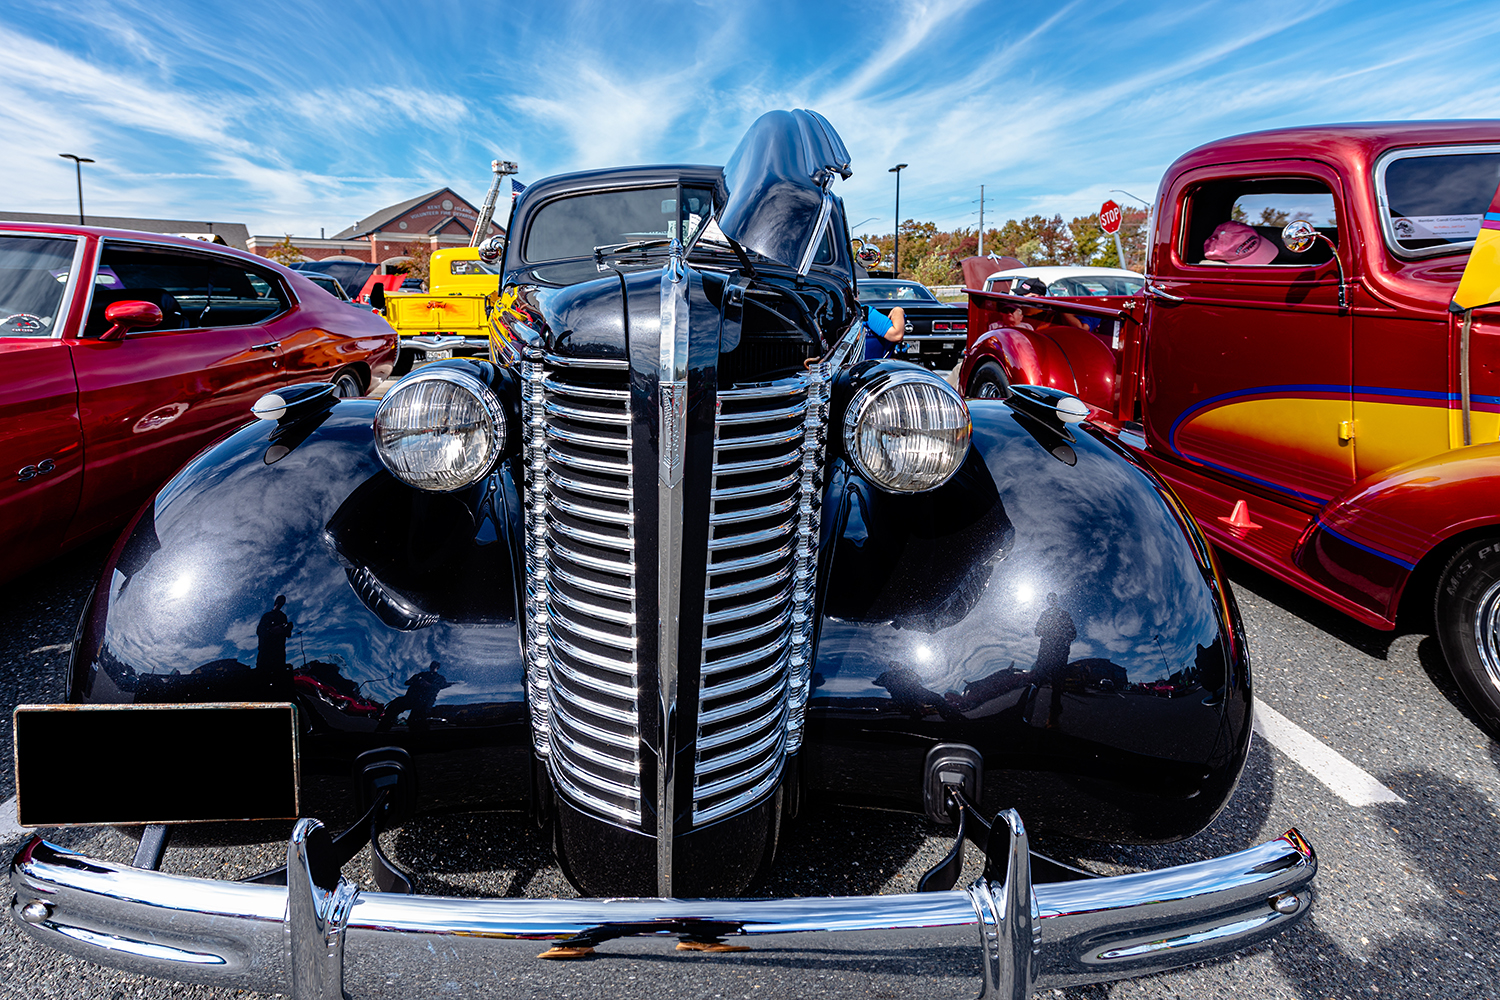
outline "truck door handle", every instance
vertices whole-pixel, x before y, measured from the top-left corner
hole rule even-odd
[[[1144,287],[1145,292],[1151,296],[1165,301],[1176,302],[1184,302],[1184,298],[1167,292],[1163,289],[1148,283]]]
[[[280,345],[280,341],[273,341],[253,346],[249,350],[256,351],[269,351],[277,349]]]

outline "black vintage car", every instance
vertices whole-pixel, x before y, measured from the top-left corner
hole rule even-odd
[[[900,357],[943,375],[954,370],[961,360],[967,341],[968,308],[966,302],[946,303],[939,301],[929,288],[916,281],[871,278],[858,280],[858,297],[861,304],[887,314],[898,307],[902,310],[906,324]]]
[[[85,615],[71,666],[69,705],[19,710],[16,733],[22,823],[149,823],[133,868],[32,841],[13,862],[14,914],[34,937],[78,956],[167,978],[329,999],[609,988],[609,961],[559,966],[542,959],[633,955],[666,995],[696,996],[719,975],[797,997],[915,967],[931,991],[1023,999],[1039,988],[1121,978],[1226,954],[1286,928],[1309,913],[1315,856],[1296,832],[1233,855],[1166,870],[1099,879],[1032,854],[1026,828],[1142,844],[1190,837],[1214,819],[1236,786],[1252,731],[1249,662],[1232,594],[1182,505],[1158,479],[1084,421],[1085,407],[1058,391],[1017,386],[1009,399],[965,402],[940,377],[904,361],[864,361],[855,267],[835,180],[850,173],[843,142],[814,112],[768,113],[754,124],[726,165],[641,167],[566,175],[530,185],[515,209],[492,318],[493,356],[428,364],[375,400],[337,400],[317,384],[262,400],[256,422],[196,458],[143,510],[112,556]],[[371,891],[339,872],[375,832],[420,809],[521,802],[550,830],[563,871],[590,900],[423,898],[375,840]],[[780,829],[812,798],[910,811],[957,824],[954,853],[907,896],[744,899],[774,862]],[[188,879],[157,870],[171,823],[298,815],[283,867],[242,883]],[[986,852],[985,878],[956,888],[964,840]],[[365,814],[336,839],[314,818],[353,804]],[[1167,676],[1171,699],[1139,692]]]

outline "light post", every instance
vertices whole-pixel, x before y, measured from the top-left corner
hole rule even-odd
[[[895,229],[893,239],[893,262],[892,277],[899,277],[899,189],[900,171],[906,168],[908,164],[902,163],[888,169],[888,172],[896,173],[895,201]]]
[[[59,157],[74,160],[77,177],[77,183],[80,225],[85,224],[81,178],[81,164],[85,162],[94,163],[94,159],[81,157],[70,153],[59,153]]]

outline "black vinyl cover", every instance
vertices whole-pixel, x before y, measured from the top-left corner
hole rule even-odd
[[[745,247],[786,266],[796,267],[814,234],[824,191],[835,174],[847,179],[851,174],[849,153],[834,129],[821,115],[809,110],[771,111],[755,121],[725,165],[715,201],[719,204],[718,223],[725,235]]]

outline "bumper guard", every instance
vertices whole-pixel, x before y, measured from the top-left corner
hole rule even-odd
[[[46,945],[101,964],[170,980],[291,994],[294,1000],[378,1000],[430,995],[552,994],[556,989],[606,995],[625,977],[654,980],[657,996],[700,999],[714,982],[755,983],[763,997],[866,993],[877,978],[888,991],[894,975],[927,996],[981,997],[1025,1000],[1036,990],[1127,978],[1228,955],[1290,927],[1310,912],[1316,855],[1294,829],[1276,840],[1218,858],[1156,871],[1071,882],[1032,885],[1027,835],[1017,813],[1000,815],[1009,835],[1003,882],[980,879],[963,890],[877,896],[774,899],[463,899],[366,892],[344,881],[327,861],[328,839],[317,819],[299,820],[288,843],[288,887],[198,879],[96,861],[33,838],[12,861],[13,913],[26,931]],[[600,945],[584,962],[538,961],[540,950],[580,938]],[[674,948],[677,942],[725,939],[750,947],[738,953]]]

